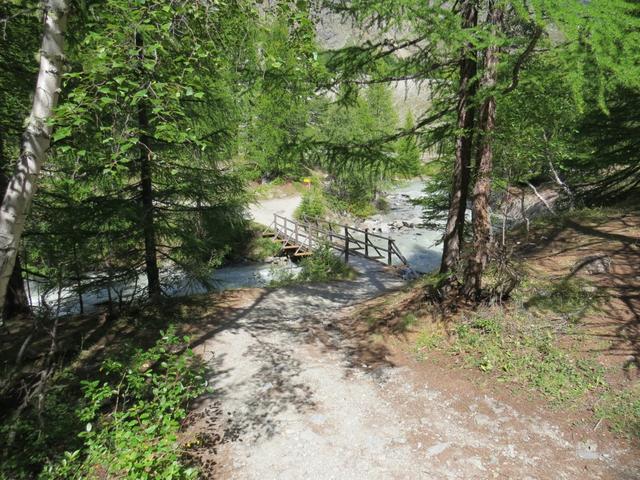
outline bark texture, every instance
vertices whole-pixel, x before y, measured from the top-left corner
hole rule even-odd
[[[5,320],[11,318],[18,314],[29,312],[29,303],[22,274],[19,255],[17,255],[14,267],[9,282],[5,300],[3,315]],[[9,179],[4,172],[4,168],[7,163],[4,156],[4,133],[0,127],[0,197],[4,197],[9,181]]]
[[[152,152],[150,144],[149,131],[148,106],[145,101],[141,100],[138,107],[138,124],[141,132],[139,142],[139,163],[141,183],[142,222],[145,250],[145,267],[148,284],[148,292],[151,299],[160,298],[161,290],[157,260],[157,250],[154,217],[153,192],[152,165]],[[141,65],[144,58],[144,43],[141,33],[136,33],[136,45],[139,50],[139,57]]]
[[[480,297],[482,290],[482,275],[488,261],[492,237],[489,204],[493,163],[493,150],[492,136],[495,128],[496,110],[496,99],[493,91],[497,83],[499,46],[492,44],[485,50],[484,61],[484,69],[480,87],[487,95],[481,107],[479,118],[480,141],[477,153],[477,164],[474,188],[472,196],[473,206],[473,251],[469,257],[465,275],[464,293],[469,298],[476,300]],[[487,21],[491,26],[495,35],[503,17],[503,10],[491,0],[488,6]]]
[[[456,139],[454,168],[447,223],[445,229],[440,273],[446,274],[454,270],[459,261],[464,236],[465,214],[469,188],[475,111],[472,101],[477,89],[477,83],[475,78],[477,73],[477,65],[476,52],[472,44],[468,43],[461,52],[460,71],[460,80],[458,92],[457,115],[457,128],[459,132]],[[477,26],[478,14],[476,0],[468,0],[463,3],[461,11],[463,28],[473,28]]]
[[[64,48],[63,43],[67,17],[67,6],[65,0],[45,0],[43,4],[44,13],[43,24],[44,28],[40,56],[40,65],[32,108],[21,142],[21,150],[15,171],[10,180],[0,208],[0,307],[3,311],[10,279],[14,270],[18,247],[24,228],[26,217],[36,190],[37,181],[51,141],[52,127],[47,123],[57,105],[61,82]]]
[[[5,301],[3,314],[5,319],[9,319],[20,314],[26,314],[30,311],[30,307],[27,293],[23,277],[20,256],[17,254],[11,277],[9,282]]]

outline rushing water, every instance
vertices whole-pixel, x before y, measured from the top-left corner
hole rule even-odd
[[[407,259],[410,266],[417,272],[428,272],[437,268],[441,255],[441,246],[437,244],[441,236],[441,230],[428,229],[421,226],[422,209],[411,201],[421,197],[424,184],[423,180],[413,180],[392,189],[388,192],[390,208],[388,212],[376,214],[361,225],[368,228],[373,232],[394,239],[400,251]],[[175,269],[164,269],[161,273],[161,281],[165,287],[164,292],[169,296],[181,296],[206,292],[210,290],[223,290],[246,287],[260,287],[268,285],[271,280],[285,272],[295,272],[300,268],[289,262],[274,263],[255,263],[227,266],[215,270],[207,280],[207,285],[192,279]],[[146,288],[146,277],[141,274],[135,282],[114,284],[111,289],[101,288],[83,293],[82,300],[84,313],[94,311],[107,303],[110,297],[116,304],[120,298],[126,303],[133,298],[140,297]],[[52,311],[60,315],[80,313],[80,304],[78,296],[73,287],[46,292],[42,283],[30,281],[28,285],[31,304],[36,307],[43,306],[43,300]],[[272,212],[262,212],[266,218],[271,218]],[[398,259],[394,257],[394,264],[399,264]]]
[[[430,229],[422,226],[422,208],[411,201],[424,196],[423,190],[425,181],[419,179],[415,179],[389,190],[387,197],[389,201],[389,212],[376,214],[369,219],[363,225],[395,240],[400,251],[406,257],[409,264],[415,271],[423,273],[431,272],[438,267],[442,252],[442,247],[440,243],[442,228]],[[394,264],[399,263],[396,258]]]
[[[263,287],[286,272],[295,274],[300,268],[291,262],[287,261],[276,264],[270,263],[252,263],[222,267],[214,271],[206,281],[206,284],[190,277],[176,269],[163,269],[160,274],[164,293],[171,297],[177,297],[213,291],[219,291],[237,288],[258,287]],[[97,310],[108,303],[110,298],[116,304],[121,300],[125,303],[141,298],[147,286],[146,276],[142,273],[135,282],[123,283],[114,283],[110,290],[106,288],[98,288],[84,292],[82,296],[83,309],[84,313],[89,313]],[[42,283],[30,281],[28,285],[28,291],[31,305],[35,307],[42,307],[47,306],[54,314],[61,315],[78,314],[81,310],[78,294],[73,287],[51,290],[46,290]]]

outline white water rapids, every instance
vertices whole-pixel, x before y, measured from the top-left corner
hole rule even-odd
[[[409,264],[415,271],[424,273],[434,270],[440,262],[441,246],[437,244],[441,236],[441,229],[427,229],[421,225],[422,208],[415,205],[410,201],[421,197],[424,181],[420,180],[412,180],[391,189],[387,195],[390,207],[388,212],[376,214],[358,226],[367,228],[371,231],[394,239],[400,251],[407,259]],[[164,287],[164,293],[169,296],[181,296],[205,292],[210,289],[223,290],[246,287],[261,287],[266,285],[285,268],[294,271],[298,268],[290,262],[276,265],[268,263],[250,263],[226,266],[213,271],[208,280],[209,288],[201,283],[191,279],[176,269],[165,268],[161,272],[161,281]],[[80,304],[78,295],[73,286],[47,291],[43,283],[30,280],[28,286],[30,300],[33,307],[48,307],[54,314],[61,315],[75,314],[80,312]],[[106,287],[84,292],[82,296],[83,309],[85,313],[97,310],[107,303],[110,297],[116,304],[120,298],[126,303],[139,296],[146,289],[146,277],[141,274],[136,283],[113,283],[110,294]],[[265,224],[270,223],[274,212],[291,218],[295,209],[300,204],[300,197],[288,197],[290,198],[267,200],[254,205],[250,208],[250,214],[255,221]]]

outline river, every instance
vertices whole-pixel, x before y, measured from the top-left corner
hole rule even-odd
[[[389,208],[387,212],[377,214],[355,226],[364,227],[394,239],[401,253],[406,257],[411,268],[417,272],[426,273],[434,270],[438,266],[441,255],[441,246],[437,244],[441,236],[441,230],[426,229],[421,222],[422,209],[411,201],[423,196],[424,180],[415,179],[395,186],[388,191]],[[215,270],[208,279],[209,287],[188,277],[176,270],[166,268],[161,271],[161,279],[166,295],[175,297],[206,292],[211,289],[222,290],[246,287],[263,287],[284,270],[296,271],[298,267],[290,262],[281,262],[277,264],[267,263],[250,263],[226,266]],[[47,305],[58,315],[76,314],[80,312],[80,305],[77,294],[72,287],[47,292],[41,283],[29,281],[29,293],[31,304],[36,307],[41,306],[43,297]],[[254,205],[250,209],[249,215],[255,220],[261,223],[268,223],[275,213],[291,217],[300,200],[300,196],[287,198],[267,200]],[[139,296],[146,286],[146,277],[142,274],[134,284],[115,284],[111,290],[111,297],[115,302],[119,297],[127,301]],[[83,293],[83,309],[85,313],[97,310],[109,301],[109,293],[106,287]]]

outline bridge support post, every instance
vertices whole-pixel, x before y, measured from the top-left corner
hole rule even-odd
[[[365,258],[368,258],[369,256],[369,229],[367,228],[366,227],[364,231],[365,237],[365,244],[364,249],[365,247]]]
[[[348,263],[349,259],[349,236],[348,227],[346,226],[344,227],[345,243],[345,263]]]
[[[393,241],[394,240],[390,239],[388,241],[388,265],[391,266],[392,264],[392,255]]]

